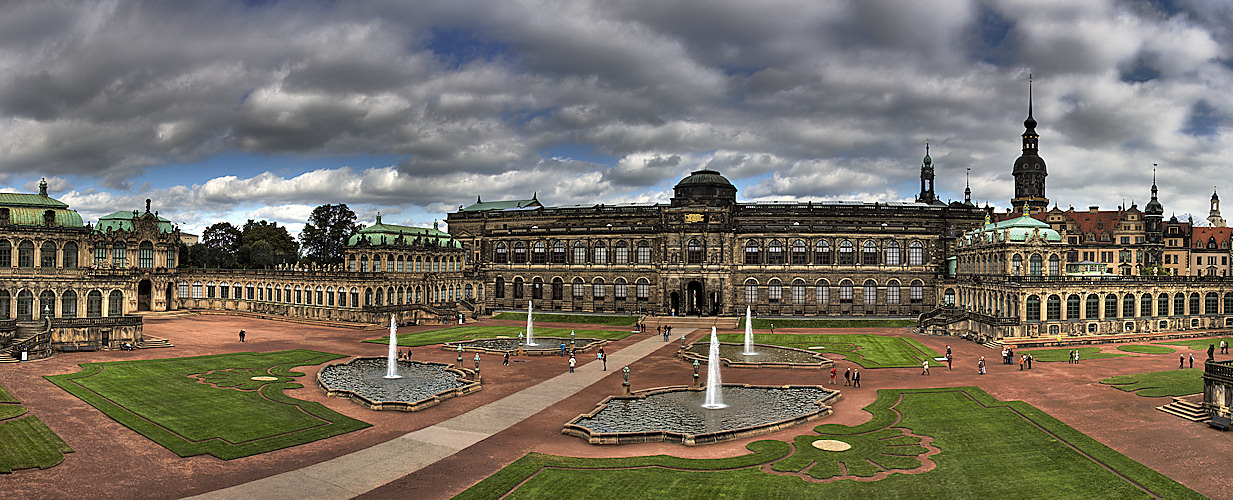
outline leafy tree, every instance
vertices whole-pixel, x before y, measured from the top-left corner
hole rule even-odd
[[[264,220],[256,221],[249,219],[244,226],[241,233],[238,263],[244,267],[270,267],[298,261],[300,245],[289,233],[285,227]]]
[[[359,231],[363,227],[356,223],[356,215],[344,204],[328,204],[315,207],[299,236],[306,254],[305,260],[321,264],[337,264],[343,262],[343,255],[348,239]]]
[[[202,244],[205,248],[204,263],[205,267],[235,267],[237,254],[240,247],[241,233],[239,229],[227,222],[219,222],[208,227],[204,232],[202,238]]]

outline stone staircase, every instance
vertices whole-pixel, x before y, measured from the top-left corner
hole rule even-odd
[[[1186,400],[1186,397],[1174,397],[1171,403],[1156,408],[1157,410],[1194,422],[1206,422],[1210,420],[1209,414],[1203,410],[1200,404]]]
[[[136,345],[138,349],[167,348],[174,347],[167,339],[149,336],[144,336],[143,340],[138,341]]]
[[[670,316],[649,316],[642,320],[648,330],[653,330],[661,325],[670,325],[677,331],[684,333],[695,329],[704,328],[708,329],[713,326],[719,329],[736,329],[740,321],[740,317],[730,317],[722,316],[708,317]]]
[[[20,361],[20,351],[16,349],[18,345],[27,340],[43,333],[45,329],[43,322],[22,322],[17,323],[13,338],[4,347],[0,347],[0,363],[16,363]]]
[[[990,349],[1001,351],[1000,350],[1004,347],[1002,342],[998,340],[994,339],[980,344]]]

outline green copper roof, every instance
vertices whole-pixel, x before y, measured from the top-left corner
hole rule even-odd
[[[44,195],[36,194],[12,193],[0,193],[0,206],[7,207],[26,207],[46,209],[66,209],[69,205]]]
[[[57,227],[83,227],[84,225],[82,218],[76,211],[64,209],[60,209],[25,207],[9,207],[9,222],[14,225],[35,226],[44,226],[44,213],[49,210],[54,213],[54,225]]]
[[[469,206],[460,209],[460,212],[494,210],[498,210],[514,208],[539,207],[543,205],[534,197],[532,199],[518,200],[507,200],[491,202],[481,202],[477,197],[477,202]]]
[[[362,229],[348,240],[348,246],[356,246],[362,239],[371,245],[416,244],[433,244],[444,247],[461,248],[461,244],[452,238],[450,234],[435,228],[432,229],[388,224],[381,223],[379,215],[376,224]]]
[[[115,231],[130,231],[134,230],[133,221],[138,218],[145,217],[151,217],[157,219],[157,226],[160,233],[169,233],[174,232],[175,228],[173,224],[167,219],[147,212],[144,214],[131,211],[119,211],[100,217],[95,229],[100,232]]]
[[[1061,235],[1048,224],[1025,214],[1019,217],[995,223],[986,223],[980,228],[970,232],[965,236],[969,242],[980,233],[1005,233],[1008,242],[1023,242],[1031,235],[1037,231],[1048,242],[1061,242]]]

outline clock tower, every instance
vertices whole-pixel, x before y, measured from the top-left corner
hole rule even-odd
[[[1047,173],[1045,162],[1038,154],[1038,141],[1039,137],[1035,129],[1037,123],[1033,117],[1033,107],[1031,85],[1031,79],[1029,76],[1029,109],[1028,116],[1024,123],[1025,131],[1022,136],[1022,154],[1015,162],[1012,174],[1015,180],[1015,196],[1011,200],[1011,206],[1015,208],[1026,206],[1034,213],[1047,210],[1049,201],[1045,196],[1045,180]]]

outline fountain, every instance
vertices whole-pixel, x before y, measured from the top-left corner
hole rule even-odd
[[[712,326],[710,341],[710,349],[708,365],[707,383],[703,407],[709,409],[720,409],[728,407],[723,402],[720,372],[719,343],[717,339],[715,328]]]
[[[743,354],[748,355],[754,355],[758,354],[753,350],[753,334],[752,329],[751,308],[747,304],[747,312],[745,322],[745,341]]]
[[[526,332],[526,338],[525,345],[530,346],[534,346],[539,345],[534,342],[533,337],[532,309],[532,302],[528,301],[527,323]]]
[[[397,326],[394,315],[392,313],[389,327],[390,335],[388,352],[387,357],[387,374],[383,377],[386,379],[398,379],[402,377],[398,374],[397,363],[397,345],[396,332]]]
[[[344,397],[374,410],[416,411],[435,405],[448,398],[469,394],[481,389],[477,371],[459,369],[445,363],[396,360],[396,373],[400,378],[392,379],[381,375],[389,371],[387,360],[380,357],[360,357],[347,362],[325,365],[317,375],[317,382],[328,397]]]

